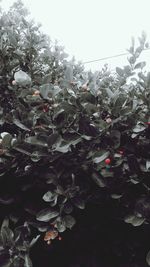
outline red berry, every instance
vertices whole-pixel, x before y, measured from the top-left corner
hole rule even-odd
[[[60,242],[62,239],[62,237],[59,236],[58,239]]]
[[[110,158],[106,158],[108,159],[105,159],[105,164],[109,165],[111,162]]]
[[[123,155],[124,151],[120,150],[119,153],[119,154]]]

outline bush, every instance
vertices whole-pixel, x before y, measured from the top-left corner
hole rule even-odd
[[[150,73],[143,72],[144,62],[138,62],[139,55],[147,45],[144,32],[139,40],[139,47],[135,48],[133,41],[130,51],[129,64],[123,68],[116,68],[116,74],[111,74],[106,67],[101,72],[91,73],[86,73],[83,69],[82,65],[67,61],[63,48],[57,45],[52,46],[47,37],[41,33],[39,27],[32,21],[28,21],[27,12],[19,1],[6,13],[2,12],[0,17],[1,35],[0,61],[1,65],[0,74],[0,99],[1,103],[0,118],[0,129],[1,133],[0,148],[0,169],[1,191],[0,195],[1,221],[3,221],[1,228],[1,257],[3,266],[33,266],[29,257],[30,248],[39,238],[41,233],[44,233],[44,239],[49,245],[56,238],[60,238],[61,233],[75,225],[77,208],[82,210],[91,203],[103,203],[104,208],[109,202],[121,224],[127,223],[135,227],[145,227],[149,224],[150,212],[149,204],[150,200],[149,194],[150,186],[149,180],[150,170]],[[149,252],[146,261],[150,265]]]

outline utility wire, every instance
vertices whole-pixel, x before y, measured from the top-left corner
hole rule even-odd
[[[105,60],[119,57],[124,56],[130,54],[128,53],[121,53],[123,54],[119,54],[112,56],[102,58],[89,61],[83,62],[83,64],[86,64],[96,62]],[[147,48],[142,51],[150,50],[150,48]]]

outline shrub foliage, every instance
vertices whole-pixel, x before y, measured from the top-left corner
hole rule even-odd
[[[116,210],[120,220],[135,227],[143,227],[149,223],[150,213],[150,114],[150,73],[144,72],[145,62],[139,62],[139,55],[147,46],[145,33],[139,39],[139,46],[135,48],[134,39],[129,50],[130,55],[128,59],[129,64],[123,68],[116,68],[116,73],[110,73],[106,67],[102,71],[94,73],[84,71],[81,64],[76,64],[74,60],[67,61],[64,49],[56,43],[52,43],[40,30],[40,26],[29,20],[27,12],[22,3],[18,2],[12,6],[7,13],[1,11],[0,20],[0,34],[1,38],[0,53],[0,128],[1,135],[0,144],[0,211],[2,224],[1,229],[1,256],[2,266],[33,266],[29,256],[30,247],[37,241],[41,233],[44,233],[44,239],[48,244],[67,229],[71,229],[76,223],[75,213],[77,208],[84,209],[89,203],[110,201]],[[150,265],[150,257],[148,252],[146,260]]]

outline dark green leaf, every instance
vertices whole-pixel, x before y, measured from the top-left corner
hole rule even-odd
[[[110,152],[108,151],[106,152],[100,156],[98,157],[93,158],[93,162],[97,164],[103,161],[109,156]]]
[[[31,155],[31,159],[33,162],[37,162],[40,161],[41,157],[42,157],[41,153],[38,151],[34,151]]]
[[[55,225],[56,225],[57,230],[60,232],[64,232],[66,229],[65,221],[64,220],[61,220],[57,221]]]
[[[146,128],[144,125],[138,124],[133,128],[133,132],[135,133],[139,133],[145,130]]]
[[[146,80],[146,84],[149,89],[150,87],[150,72],[148,72],[147,75]]]
[[[56,97],[62,90],[59,86],[54,86],[54,90],[52,92],[52,97]]]
[[[106,88],[106,92],[107,92],[109,98],[113,98],[114,96],[114,94],[110,88]]]
[[[150,266],[150,251],[149,251],[146,256],[146,261],[149,266]]]
[[[92,137],[91,136],[83,135],[81,137],[86,140],[88,140],[88,141],[92,139]]]
[[[65,80],[69,82],[71,82],[73,79],[73,69],[71,65],[69,65],[66,67],[65,74]]]
[[[147,160],[146,163],[146,169],[149,170],[150,168],[150,160]]]
[[[4,133],[1,133],[2,140],[2,144],[3,148],[9,148],[11,145],[12,135],[6,132],[2,132]]]
[[[70,214],[73,210],[73,206],[69,203],[66,203],[64,206],[64,211],[66,214]]]
[[[64,218],[65,223],[67,228],[72,229],[72,228],[75,224],[76,222],[74,218],[70,215],[66,215]]]
[[[48,138],[48,144],[50,147],[57,143],[60,139],[60,135],[58,133],[55,133],[51,134]]]
[[[118,67],[116,67],[116,72],[120,75],[118,76],[123,76],[124,74],[124,73],[123,69],[122,69]]]
[[[40,93],[44,99],[48,99],[49,97],[49,93],[51,98],[52,94],[52,93],[54,89],[54,88],[53,84],[51,84],[47,83],[49,84],[44,84],[41,86],[40,87]]]
[[[102,188],[105,187],[106,187],[106,183],[103,177],[102,177],[96,173],[93,173],[92,176],[93,179],[98,186]]]
[[[83,209],[85,208],[85,204],[84,200],[79,197],[77,197],[72,200],[74,205],[79,208],[82,209]]]
[[[127,223],[131,223],[132,224],[133,219],[134,221],[135,215],[129,215],[127,216],[126,216],[124,221]]]
[[[45,202],[50,202],[54,200],[56,196],[56,194],[50,191],[48,191],[48,192],[44,194],[43,199]]]
[[[25,262],[24,267],[32,267],[32,265],[33,267],[32,262],[28,255],[25,255]]]
[[[120,199],[122,196],[122,194],[111,194],[111,197],[114,199]]]
[[[43,84],[47,84],[51,83],[51,76],[52,75],[48,74],[44,76],[43,80]]]
[[[0,197],[0,203],[6,205],[8,205],[14,202],[14,198],[13,198],[9,196],[4,195],[6,196],[2,197]]]
[[[143,218],[141,218],[135,217],[132,222],[132,225],[135,226],[140,226],[144,223],[145,219]]]
[[[39,139],[35,136],[32,136],[27,138],[26,137],[25,142],[29,144],[34,145],[45,147],[49,147],[48,146],[47,142],[44,141]]]
[[[101,175],[105,178],[109,177],[113,177],[114,175],[114,173],[113,172],[109,170],[109,166],[108,168],[103,168],[101,171]]]
[[[126,217],[125,220],[126,223],[129,223],[136,227],[136,226],[140,226],[144,223],[145,219],[142,217],[138,217],[135,215],[130,215]]]
[[[38,221],[47,222],[48,222],[53,218],[57,217],[59,214],[59,212],[51,209],[49,208],[42,210],[37,214],[36,218]]]
[[[63,146],[58,146],[55,148],[55,152],[56,151],[63,153],[68,153],[66,152],[71,151],[70,144],[67,144]]]
[[[31,83],[31,79],[28,74],[21,70],[20,70],[14,74],[15,82],[16,80],[17,84],[22,85],[24,86],[32,84]]]
[[[137,69],[141,68],[141,70],[144,66],[145,68],[146,62],[139,62],[141,63],[137,63],[134,68],[135,69]]]
[[[110,133],[110,137],[111,137],[114,144],[114,148],[118,148],[120,146],[120,142],[121,134],[120,132],[116,130],[112,130],[111,135]]]
[[[14,124],[23,130],[28,131],[29,131],[31,130],[22,123],[22,122],[15,118],[14,117],[13,122]]]
[[[12,230],[8,227],[2,227],[1,230],[1,239],[4,246],[8,246],[6,245],[10,246],[13,245],[14,241],[14,234]]]

